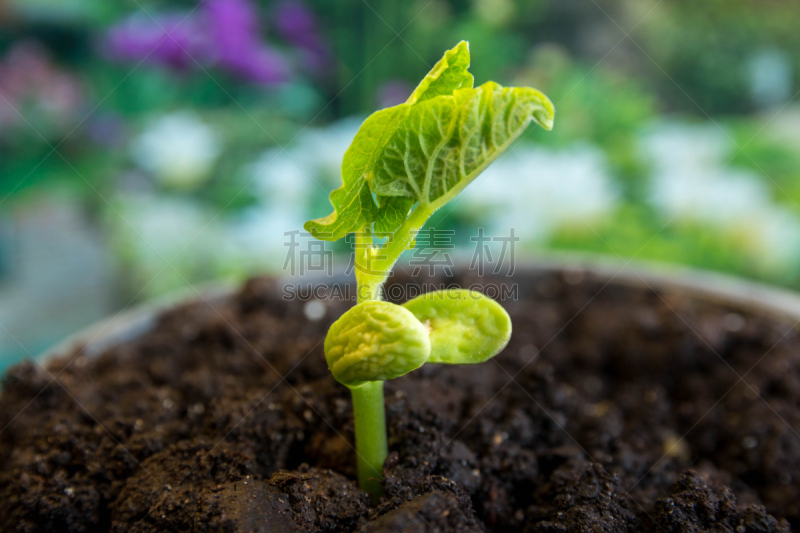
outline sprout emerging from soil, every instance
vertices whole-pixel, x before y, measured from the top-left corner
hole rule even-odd
[[[532,88],[505,88],[492,81],[473,88],[468,43],[463,41],[447,53],[424,78],[405,103],[376,112],[365,120],[343,158],[341,187],[330,194],[333,214],[305,223],[305,228],[318,239],[334,241],[354,232],[358,303],[331,326],[325,341],[325,358],[334,377],[352,390],[359,485],[377,500],[381,494],[382,468],[387,449],[382,383],[421,367],[424,363],[471,364],[484,362],[503,350],[511,335],[511,319],[500,305],[478,292],[456,289],[427,293],[400,306],[381,300],[381,288],[402,252],[414,246],[416,235],[430,216],[467,186],[523,132],[531,121],[548,130],[552,128],[555,108],[546,96]]]

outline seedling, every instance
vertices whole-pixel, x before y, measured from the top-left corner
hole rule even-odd
[[[376,112],[365,120],[342,159],[342,186],[330,194],[333,214],[305,223],[305,228],[318,239],[334,241],[354,232],[358,303],[331,326],[324,344],[326,360],[334,377],[352,390],[359,485],[377,500],[381,494],[382,468],[387,452],[383,391],[383,382],[405,374],[427,363],[472,364],[484,362],[500,352],[510,339],[511,325],[509,316],[499,304],[476,291],[452,290],[429,292],[400,306],[381,300],[381,288],[402,252],[414,245],[416,235],[431,215],[465,188],[524,131],[531,121],[548,130],[552,128],[555,108],[546,96],[532,88],[505,88],[492,81],[473,88],[473,76],[467,71],[470,62],[468,42],[462,41],[442,58],[425,77],[405,103]]]

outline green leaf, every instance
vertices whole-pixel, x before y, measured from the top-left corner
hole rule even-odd
[[[474,76],[467,70],[470,64],[469,43],[461,40],[453,49],[446,51],[443,58],[437,62],[412,93],[406,103],[412,104],[441,95],[451,95],[456,89],[467,88],[473,88]]]
[[[471,182],[521,134],[532,120],[547,130],[552,128],[554,116],[553,104],[540,92],[531,88],[505,88],[493,82],[488,83],[473,89],[458,89],[451,95],[434,97],[414,104],[402,125],[396,129],[375,165],[370,183],[371,190],[380,196],[405,196],[437,209],[449,201]]]
[[[352,182],[333,191],[330,195],[330,201],[334,208],[334,212],[325,217],[306,222],[304,228],[319,240],[335,241],[340,239],[348,233],[356,231],[371,223],[375,217],[377,210],[367,183],[364,176],[357,178]]]
[[[429,292],[402,305],[412,312],[417,319],[429,328],[430,332],[431,355],[428,361],[434,363],[459,364],[469,364],[482,363],[499,353],[509,341],[512,329],[510,318],[505,310],[497,302],[478,292],[461,289],[451,289],[440,291]]]
[[[325,340],[324,349],[329,369],[337,380],[346,386],[356,387],[370,381],[384,381],[398,377],[418,368],[426,362],[431,352],[431,346],[427,328],[408,310],[403,307],[383,301],[369,301],[357,305],[349,310],[331,326]]]
[[[367,177],[388,141],[405,120],[413,104],[443,94],[450,94],[457,88],[472,87],[473,77],[467,70],[470,61],[468,43],[462,41],[441,59],[426,76],[412,94],[406,103],[376,112],[365,120],[344,156],[342,164],[342,186],[331,193],[330,198],[334,211],[328,216],[305,223],[305,229],[319,239],[334,241],[371,223],[378,217],[381,229],[392,228],[386,232],[394,231],[403,221],[397,221],[397,214],[407,202],[381,202],[388,211],[376,210],[371,197],[362,190],[364,186],[362,179]],[[409,214],[406,208],[404,216]]]
[[[405,197],[379,197],[380,204],[374,226],[374,231],[376,235],[381,236],[394,233],[407,217],[409,212],[415,201],[413,198]]]
[[[376,112],[365,121],[345,154],[342,165],[342,186],[329,196],[334,210],[329,216],[307,222],[305,228],[319,239],[335,240],[375,223],[376,234],[390,234],[397,230],[408,215],[411,206],[417,202],[434,211],[449,201],[471,182],[519,136],[532,120],[546,129],[552,129],[554,114],[553,104],[542,93],[532,88],[504,88],[492,81],[473,89],[473,77],[468,71],[470,56],[468,43],[463,41],[445,53],[412,93],[406,103]],[[371,194],[377,196],[377,207]]]
[[[304,227],[315,237],[324,240],[334,241],[344,237],[347,233],[354,232],[373,222],[377,214],[377,210],[366,181],[367,174],[372,167],[387,141],[408,114],[410,106],[403,104],[378,111],[364,121],[344,156],[341,171],[343,185],[331,193],[330,201],[334,209],[333,213],[325,217],[307,222]]]
[[[344,185],[361,177],[366,176],[373,166],[380,155],[384,147],[399,126],[403,123],[411,108],[407,103],[377,111],[368,117],[361,126],[348,149],[344,154],[341,171]]]

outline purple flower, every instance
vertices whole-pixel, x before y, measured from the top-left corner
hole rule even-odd
[[[290,70],[287,62],[280,53],[262,42],[259,34],[256,9],[249,0],[206,0],[201,12],[189,15],[181,14],[160,15],[154,20],[140,16],[133,16],[108,30],[105,51],[112,59],[124,61],[140,61],[146,59],[153,63],[163,65],[178,70],[185,70],[194,66],[196,62],[202,65],[215,65],[247,81],[265,84],[273,84],[287,81],[290,77]]]
[[[275,15],[275,21],[276,27],[281,37],[292,44],[303,45],[306,39],[317,36],[317,26],[316,19],[303,3],[296,1],[287,1],[282,3],[276,8]]]
[[[250,81],[269,84],[287,81],[289,77],[289,66],[280,54],[261,42],[258,31],[257,18],[254,7],[246,0],[206,0],[204,5],[206,20],[214,46],[215,59],[221,66]]]
[[[210,36],[215,45],[215,52],[220,62],[235,61],[237,56],[243,53],[248,53],[258,48],[260,44],[255,9],[247,0],[206,0],[203,5],[206,25],[210,31]]]
[[[283,56],[266,45],[253,49],[244,49],[240,55],[230,57],[227,61],[222,63],[228,70],[246,80],[264,84],[274,84],[284,82],[289,79],[289,68]]]
[[[105,53],[114,60],[123,61],[141,61],[145,59],[151,63],[165,65],[178,70],[184,70],[193,64],[195,59],[202,60],[204,34],[194,20],[179,14],[162,15],[155,20],[142,16],[133,16],[111,28],[107,35]]]
[[[316,19],[313,14],[301,1],[290,0],[280,3],[275,11],[275,25],[280,36],[289,43],[299,48],[305,65],[311,71],[318,72],[327,68],[330,63],[330,52],[319,33]]]
[[[45,111],[35,115],[35,127],[46,135],[56,135],[65,127],[74,124],[75,116],[85,102],[85,89],[79,79],[73,74],[60,68],[52,62],[47,49],[38,42],[25,40],[14,43],[0,60],[0,137],[5,133],[3,129],[7,126],[19,124],[25,121],[20,116],[27,106]]]

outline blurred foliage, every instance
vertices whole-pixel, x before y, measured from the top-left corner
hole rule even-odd
[[[757,259],[753,251],[756,244],[747,233],[721,231],[698,222],[686,221],[666,221],[639,205],[628,204],[620,207],[613,216],[597,224],[577,223],[560,228],[548,243],[548,247],[552,249],[595,253],[626,261],[638,262],[649,261],[667,264],[679,264],[795,286],[800,282],[800,272],[783,268]]]
[[[793,64],[795,87],[800,81],[800,34],[797,29],[800,6],[795,0],[774,0],[766,2],[755,0],[670,0],[659,3],[651,16],[647,17],[636,34],[652,61],[645,59],[662,96],[668,107],[698,114],[740,113],[754,110],[754,103],[748,96],[748,61],[754,52],[769,48],[778,48],[787,52]],[[653,0],[648,0],[644,5],[654,5]]]
[[[775,201],[800,213],[800,151],[788,140],[764,131],[770,125],[760,121],[733,119],[726,124],[736,147],[731,162],[731,166],[748,169],[760,176],[769,186]]]
[[[587,71],[586,64],[573,61],[564,48],[552,45],[543,45],[533,49],[528,63],[518,73],[514,84],[540,87],[556,103],[558,126],[550,133],[535,132],[537,143],[561,148],[580,139],[596,144],[604,149],[615,172],[620,179],[625,195],[631,199],[641,199],[646,169],[639,156],[638,137],[642,125],[657,116],[656,99],[639,82],[601,65]]]

